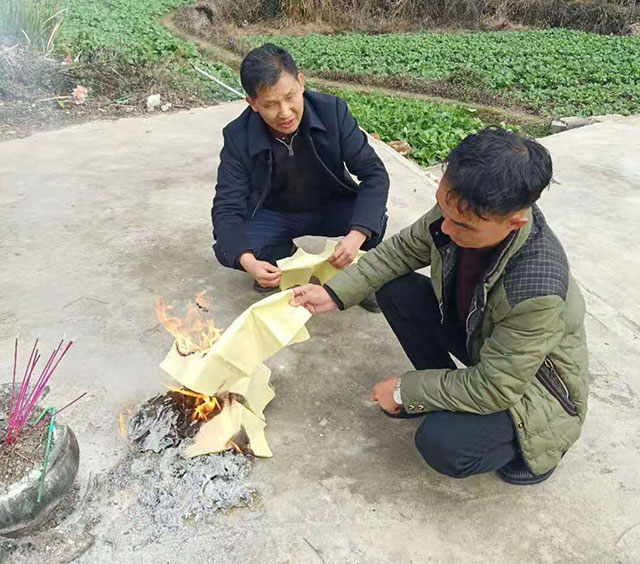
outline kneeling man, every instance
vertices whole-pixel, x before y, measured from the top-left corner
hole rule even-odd
[[[566,451],[578,439],[587,410],[587,352],[584,325],[584,302],[579,289],[571,275],[565,252],[535,203],[552,179],[552,162],[547,150],[535,141],[501,129],[490,129],[468,137],[451,153],[436,195],[438,204],[423,217],[364,256],[358,263],[336,275],[324,287],[309,285],[294,289],[296,296],[292,303],[316,312],[349,307],[376,290],[379,306],[416,370],[376,384],[371,397],[388,414],[396,417],[425,416],[415,436],[415,445],[428,464],[440,473],[459,478],[494,470],[507,482],[524,485],[538,483],[549,477]],[[413,271],[431,265],[430,279]],[[457,369],[451,353],[466,367]]]
[[[281,275],[275,261],[292,254],[296,250],[292,239],[307,235],[334,237],[343,236],[330,260],[331,264],[340,269],[350,265],[359,250],[373,249],[382,239],[386,226],[386,206],[389,184],[387,172],[343,100],[327,94],[305,91],[303,78],[290,54],[271,43],[251,51],[242,62],[240,74],[249,107],[224,129],[224,139],[212,212],[216,257],[223,266],[245,270],[253,277],[255,290],[268,292],[279,285]],[[378,309],[373,296],[363,297],[362,306],[374,311]],[[359,184],[353,180],[350,172],[358,178]]]

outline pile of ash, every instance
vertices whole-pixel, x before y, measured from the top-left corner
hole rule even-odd
[[[191,418],[192,406],[188,397],[174,391],[154,397],[141,405],[129,421],[127,432],[134,448],[119,465],[109,472],[98,488],[112,499],[123,498],[123,509],[141,530],[145,529],[154,536],[189,521],[202,521],[214,511],[252,505],[254,491],[249,480],[251,457],[235,452],[205,455],[189,459],[180,454],[198,430],[199,424]]]
[[[128,422],[127,434],[133,445],[140,451],[152,451],[158,453],[170,447],[176,447],[181,444],[183,440],[192,438],[198,430],[197,422],[191,421],[190,412],[174,391],[155,396],[140,406]]]
[[[254,491],[249,482],[250,464],[245,456],[234,452],[230,452],[187,459],[181,455],[180,449],[171,447],[159,453],[148,452],[135,455],[131,454],[109,473],[98,489],[102,489],[107,497],[121,505],[129,523],[135,523],[140,532],[147,531],[152,537],[191,521],[206,521],[207,516],[216,511],[251,505]]]

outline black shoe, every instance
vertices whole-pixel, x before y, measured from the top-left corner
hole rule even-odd
[[[267,294],[272,293],[279,290],[279,288],[277,287],[267,287],[261,286],[258,282],[254,280],[254,282],[253,287],[256,292],[263,294]]]
[[[424,416],[428,413],[426,412],[413,413],[409,413],[403,408],[397,413],[393,414],[383,410],[382,411],[385,415],[391,418],[404,419],[408,419],[420,417]]]
[[[369,312],[374,313],[382,313],[377,301],[375,294],[375,292],[368,296],[368,297],[361,301],[359,305]]]
[[[521,458],[518,457],[503,467],[497,470],[498,476],[505,482],[516,485],[531,485],[538,484],[548,479],[555,470],[555,467],[545,473],[538,475],[532,473]]]

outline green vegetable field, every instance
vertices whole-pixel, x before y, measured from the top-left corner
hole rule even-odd
[[[352,91],[333,92],[346,101],[361,127],[371,133],[377,133],[383,141],[400,140],[407,140],[412,147],[411,157],[422,165],[429,166],[443,159],[453,147],[469,134],[476,132],[484,127],[483,122],[475,116],[473,111],[459,106],[435,104],[417,100],[373,94],[363,94]]]
[[[260,36],[252,39],[255,44],[272,41],[290,50],[302,67],[314,71],[326,70],[368,74],[406,76],[427,79],[446,80],[453,76],[458,81],[466,77],[489,90],[503,94],[507,98],[530,107],[545,116],[590,115],[609,113],[640,113],[640,37],[607,36],[568,30],[553,29],[545,31],[464,33],[437,33],[368,35],[359,33],[337,35],[279,36]]]
[[[495,93],[540,115],[547,125],[551,116],[640,113],[640,37],[605,36],[568,30],[541,31],[390,34],[372,35],[353,33],[337,35],[279,36],[254,36],[249,40],[255,45],[273,41],[289,49],[303,68],[311,72],[327,70],[352,74],[407,77],[467,85],[478,91]],[[157,71],[166,74],[174,91],[205,91],[208,100],[228,100],[235,97],[196,73],[191,66],[195,63],[237,89],[241,89],[237,72],[222,63],[210,60],[191,42],[171,34],[160,20],[169,12],[192,1],[186,0],[62,0],[61,6],[68,8],[57,39],[58,51],[80,54],[82,62],[97,62],[118,74],[124,66],[128,76],[145,71],[144,76],[154,77]],[[384,141],[407,140],[412,148],[411,157],[420,164],[430,165],[441,160],[461,139],[485,126],[474,110],[459,106],[432,103],[419,99],[362,93],[336,86],[360,124],[370,132],[379,134]]]

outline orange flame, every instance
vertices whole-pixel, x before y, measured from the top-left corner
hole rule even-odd
[[[214,326],[213,320],[204,317],[200,310],[207,312],[211,303],[202,290],[196,297],[195,304],[187,305],[187,313],[185,319],[169,316],[172,306],[167,306],[163,296],[156,296],[155,311],[159,321],[175,338],[178,351],[184,356],[195,352],[209,350],[220,336],[222,332]]]
[[[178,400],[179,404],[190,421],[190,425],[200,425],[212,419],[229,407],[231,399],[227,392],[222,397],[216,396],[210,396],[196,392],[185,387],[176,387],[164,384],[170,389],[172,394],[179,394],[173,398]],[[233,439],[228,442],[227,447],[232,449],[241,454],[251,454],[250,448],[246,445],[237,444],[241,441],[246,440],[246,436],[239,432]]]
[[[218,412],[222,410],[222,406],[216,397],[198,393],[183,387],[184,388],[178,388],[170,387],[170,391],[178,393],[195,399],[191,407],[192,411],[191,418],[194,421],[206,422]]]

